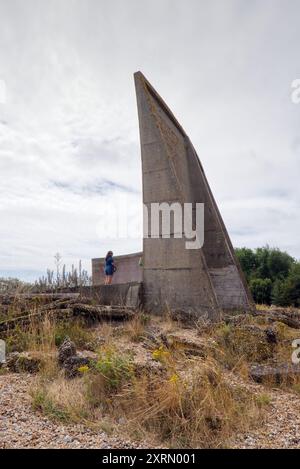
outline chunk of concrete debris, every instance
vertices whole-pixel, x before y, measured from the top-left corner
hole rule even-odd
[[[75,355],[76,355],[76,348],[74,342],[71,341],[69,337],[66,337],[62,344],[60,346],[58,350],[58,361],[60,365],[63,365],[66,360],[71,357]]]
[[[66,377],[69,378],[73,378],[79,375],[80,375],[80,368],[84,366],[89,366],[91,361],[90,358],[74,355],[75,356],[68,357],[63,364],[63,369],[64,367]]]
[[[42,361],[41,357],[37,356],[28,352],[12,352],[7,356],[5,365],[10,371],[18,373],[26,372],[29,373],[37,373],[41,367]]]
[[[269,383],[278,385],[284,383],[288,384],[293,382],[295,378],[300,376],[300,365],[296,364],[281,364],[276,366],[260,365],[253,365],[250,370],[250,375],[253,380],[258,383],[263,383],[267,382]]]
[[[58,361],[61,367],[65,370],[65,374],[67,378],[73,378],[80,375],[80,368],[86,366],[90,366],[93,361],[96,361],[97,357],[95,353],[88,351],[81,352],[77,353],[75,345],[71,340],[67,337],[63,342],[59,348],[58,355]]]
[[[211,339],[206,339],[199,337],[195,335],[180,333],[173,333],[168,335],[168,346],[171,348],[176,348],[184,352],[189,355],[197,356],[205,358],[208,354],[217,344]]]

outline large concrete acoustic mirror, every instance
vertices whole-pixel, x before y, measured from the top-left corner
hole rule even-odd
[[[235,309],[246,310],[252,308],[252,299],[234,251],[233,247],[197,154],[187,135],[166,104],[140,71],[134,74],[139,121],[142,166],[143,202],[149,215],[153,204],[198,204],[204,204],[204,242],[202,248],[194,249],[186,249],[188,239],[183,230],[180,237],[171,232],[171,237],[163,237],[161,223],[158,235],[152,237],[148,231],[143,240],[143,252],[115,258],[121,273],[115,275],[114,283],[140,283],[142,287],[143,306],[146,310],[160,313],[168,308],[175,310],[204,314],[214,321],[219,318],[222,311]],[[103,284],[102,272],[104,259],[92,259],[93,285]]]

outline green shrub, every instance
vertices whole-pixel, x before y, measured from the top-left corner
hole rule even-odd
[[[133,376],[133,364],[132,357],[128,354],[120,354],[113,349],[109,348],[105,350],[100,352],[98,360],[95,366],[96,370],[104,377],[104,382],[107,389],[112,391],[120,388],[122,384],[131,380]]]
[[[7,353],[14,352],[20,352],[24,351],[28,349],[28,345],[30,341],[29,338],[29,334],[30,334],[28,330],[24,329],[17,325],[6,338],[6,343]]]
[[[300,263],[288,254],[276,248],[271,248],[268,246],[253,250],[246,248],[239,248],[235,250],[242,269],[250,286],[253,297],[256,302],[262,304],[268,304],[272,303],[278,306],[289,306],[300,307]]]
[[[268,394],[264,393],[259,395],[256,397],[256,402],[260,408],[261,407],[262,407],[270,405],[271,401],[271,397]]]
[[[46,391],[42,389],[40,389],[33,393],[32,394],[32,405],[34,410],[38,410],[42,412],[50,418],[53,419],[58,420],[62,422],[66,422],[69,420],[69,416],[68,412],[64,409],[59,407],[54,403],[52,399],[49,398]]]
[[[55,344],[58,348],[62,344],[66,337],[70,337],[70,340],[74,342],[76,347],[83,349],[83,348],[90,349],[94,350],[95,346],[94,342],[94,338],[91,332],[87,329],[82,321],[78,320],[74,321],[69,321],[57,323],[55,327]]]
[[[259,278],[255,278],[250,281],[250,289],[253,296],[254,301],[259,304],[270,304],[271,302],[272,283],[271,279],[268,278],[264,279]]]
[[[221,362],[223,361],[225,365],[231,369],[234,368],[237,363],[244,361],[248,363],[261,363],[273,357],[274,347],[268,343],[265,337],[264,331],[258,327],[249,325],[240,327],[238,326],[223,325],[216,330],[216,338],[222,352],[219,358]]]

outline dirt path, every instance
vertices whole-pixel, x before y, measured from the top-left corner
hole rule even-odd
[[[64,425],[54,422],[32,410],[28,390],[33,378],[29,375],[19,374],[5,374],[0,376],[0,448],[102,448],[118,448],[147,447],[135,444],[125,439],[124,440],[111,436],[103,432],[88,429],[81,425]]]

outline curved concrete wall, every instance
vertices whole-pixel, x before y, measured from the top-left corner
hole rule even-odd
[[[113,284],[120,284],[132,282],[141,282],[143,278],[143,268],[139,265],[139,261],[143,254],[144,253],[139,252],[131,254],[118,256],[114,256],[115,263],[117,267],[117,271],[113,277]],[[99,285],[103,285],[105,281],[104,266],[105,258],[96,258],[92,260],[92,280],[94,286]]]

